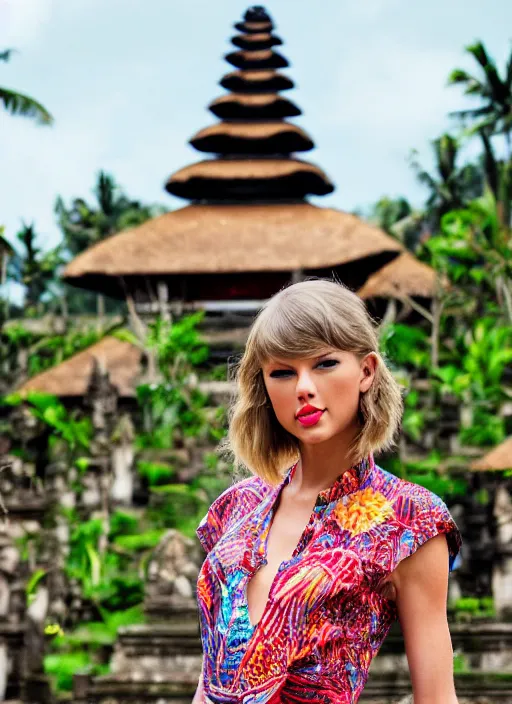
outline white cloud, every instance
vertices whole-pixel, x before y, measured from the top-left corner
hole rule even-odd
[[[55,0],[0,0],[0,42],[1,46],[23,48],[37,40],[43,31],[51,15]]]

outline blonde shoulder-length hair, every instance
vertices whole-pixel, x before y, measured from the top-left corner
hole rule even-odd
[[[237,392],[228,411],[229,429],[221,450],[231,455],[236,469],[247,468],[269,484],[275,485],[282,481],[284,470],[299,457],[299,446],[297,438],[284,429],[276,418],[265,387],[262,370],[263,363],[274,358],[309,358],[319,354],[326,346],[354,353],[360,361],[370,352],[377,356],[376,376],[369,390],[361,394],[358,412],[360,429],[350,449],[352,461],[356,463],[371,453],[387,449],[394,445],[394,439],[401,421],[403,406],[401,391],[379,352],[379,344],[375,327],[361,299],[343,285],[335,281],[310,277],[303,281],[288,286],[270,298],[258,314],[250,330],[244,353],[231,373],[237,384]]]

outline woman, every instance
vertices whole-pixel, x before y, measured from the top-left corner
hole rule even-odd
[[[230,414],[228,445],[238,465],[246,465],[254,476],[234,484],[216,499],[196,531],[207,554],[199,576],[197,589],[204,656],[203,673],[193,703],[273,704],[284,703],[352,704],[357,702],[366,681],[369,667],[395,618],[400,618],[416,704],[456,704],[452,664],[452,650],[446,615],[448,573],[462,544],[459,532],[444,502],[429,490],[395,477],[374,464],[373,453],[391,446],[402,416],[401,392],[378,352],[378,339],[362,300],[340,284],[316,278],[292,285],[272,297],[255,320],[237,372],[238,395]]]

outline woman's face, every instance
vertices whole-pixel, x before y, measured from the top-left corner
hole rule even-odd
[[[314,358],[278,360],[269,360],[262,367],[264,381],[273,409],[280,424],[301,442],[315,444],[323,442],[341,433],[351,434],[359,426],[357,418],[360,394],[368,390],[373,382],[377,361],[376,356],[372,353],[360,360],[353,353],[326,347],[325,352]],[[305,411],[312,411],[307,415],[300,415]]]

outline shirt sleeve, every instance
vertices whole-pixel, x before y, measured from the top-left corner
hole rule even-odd
[[[253,476],[236,483],[229,487],[213,502],[205,516],[201,520],[196,530],[196,534],[204,550],[209,553],[224,533],[239,520],[256,508],[270,491],[270,487],[257,477]]]
[[[412,498],[406,497],[397,503],[395,507],[400,523],[404,526],[404,530],[399,532],[395,546],[392,554],[391,573],[401,561],[414,553],[424,544],[433,537],[442,534],[446,535],[449,557],[449,571],[454,570],[456,558],[461,549],[462,543],[461,533],[444,501],[434,493],[419,486],[418,494]]]

